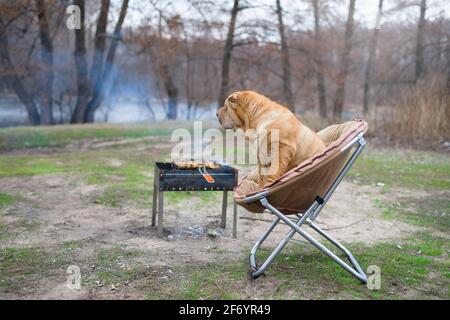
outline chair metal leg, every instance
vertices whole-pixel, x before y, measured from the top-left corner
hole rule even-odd
[[[367,278],[364,272],[357,261],[356,260],[353,256],[351,252],[335,239],[330,235],[323,230],[318,226],[311,221],[307,220],[307,224],[317,232],[333,244],[345,254],[359,275],[361,275],[362,279],[362,281],[358,276],[357,278],[361,280],[361,281],[365,283],[367,282]]]
[[[366,143],[364,139],[362,138],[358,141],[358,145],[354,152],[350,157],[345,165],[339,174],[336,179],[326,193],[321,204],[309,218],[314,221],[317,217],[334,192],[336,190],[340,183],[351,168],[365,147]]]
[[[337,177],[324,196],[324,198],[317,197],[316,200],[302,216],[297,215],[298,220],[293,220],[287,217],[270,204],[267,199],[268,191],[265,191],[252,196],[247,197],[243,202],[248,203],[259,201],[262,205],[276,215],[275,219],[251,250],[250,261],[250,265],[253,270],[251,273],[252,278],[256,278],[263,274],[270,264],[292,238],[296,232],[351,274],[363,283],[367,283],[367,276],[349,250],[315,224],[313,222],[321,211],[344,177],[365,147],[366,143],[362,133],[345,146],[341,151],[343,152],[356,145],[358,145]],[[264,241],[281,220],[292,228],[258,269],[256,261],[256,252]],[[353,267],[350,266],[335,254],[306,232],[299,227],[306,223],[345,254]]]
[[[257,242],[253,248],[251,252],[250,259],[250,264],[253,270],[250,275],[255,279],[262,275],[274,259],[281,251],[292,238],[295,233],[295,229],[291,229],[288,233],[270,255],[263,263],[258,269],[255,256],[257,250],[270,233],[278,223],[281,219],[277,216],[270,226],[263,235]],[[300,226],[304,223],[309,215],[318,207],[319,203],[315,202],[302,216],[297,215],[298,219],[295,223]]]
[[[307,213],[296,223],[293,222],[274,207],[265,198],[261,200],[261,204],[277,216],[277,223],[281,220],[292,228],[284,239],[280,243],[266,260],[261,267],[252,273],[252,277],[257,277],[261,275],[272,261],[280,252],[291,238],[296,231],[299,234],[307,240],[322,252],[337,263],[347,271],[358,279],[363,283],[367,283],[367,277],[349,251],[321,229],[314,225],[313,229],[317,229],[320,234],[347,254],[348,257],[355,269],[351,267],[318,241],[306,232],[300,228],[300,225],[307,221],[310,226],[312,222],[307,220],[309,213]],[[263,241],[258,241],[254,248],[252,249],[251,264],[254,268],[256,264],[254,258],[256,251]],[[272,223],[268,230],[266,231],[261,239],[265,240],[270,232],[272,231],[276,224]]]
[[[255,279],[262,275],[269,265],[273,259],[266,259],[265,263],[259,268],[257,268],[256,261],[256,253],[259,248],[280,221],[280,218],[276,217],[273,221],[269,227],[264,233],[257,241],[251,251],[250,256],[250,266],[252,267],[253,271],[250,273],[251,277]]]

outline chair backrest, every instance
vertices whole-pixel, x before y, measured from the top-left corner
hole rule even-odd
[[[278,209],[286,214],[293,213],[303,212],[313,203],[316,196],[324,197],[327,191],[335,180],[346,163],[352,148],[343,149],[345,146],[361,133],[365,133],[367,129],[367,123],[362,120],[354,120],[344,123],[332,125],[317,133],[326,144],[326,150],[322,153],[315,156],[301,163],[282,176],[272,183],[259,190],[235,197],[237,202],[253,212],[261,212],[262,208],[259,203],[248,204],[244,204],[241,200],[246,197],[262,191],[268,191],[268,201]]]

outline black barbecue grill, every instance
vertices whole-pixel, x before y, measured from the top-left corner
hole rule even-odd
[[[217,165],[213,168],[208,168],[201,166],[195,168],[183,169],[177,167],[176,163],[167,163],[157,162],[155,165],[155,171],[153,201],[152,226],[156,226],[156,213],[158,210],[158,225],[157,229],[159,238],[163,236],[163,193],[169,191],[223,191],[222,215],[221,220],[221,227],[225,229],[226,223],[227,196],[228,191],[232,191],[237,184],[238,174],[238,170],[232,167],[225,165]],[[233,220],[233,237],[236,237],[236,229],[237,207],[235,202],[233,206],[234,211]]]

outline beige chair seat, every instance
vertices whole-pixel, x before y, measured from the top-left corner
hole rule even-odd
[[[353,120],[348,122],[332,125],[318,132],[318,134],[325,144],[326,148],[324,152],[306,160],[273,182],[266,185],[261,189],[257,183],[257,177],[251,174],[245,177],[238,186],[234,189],[234,196],[237,203],[253,213],[262,213],[265,209],[258,201],[250,203],[244,203],[244,198],[264,191],[268,192],[267,200],[280,211],[287,214],[301,213],[308,209],[317,196],[324,198],[325,194],[335,180],[346,163],[351,149],[342,151],[343,147],[351,141],[357,136],[367,130],[367,123],[362,120]]]

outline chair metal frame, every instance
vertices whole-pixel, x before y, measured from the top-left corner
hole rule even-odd
[[[367,276],[349,250],[347,249],[335,239],[313,222],[317,217],[338,186],[363,150],[366,144],[363,133],[360,133],[339,151],[344,152],[356,146],[356,148],[335,180],[325,194],[324,198],[317,196],[313,204],[302,214],[296,214],[294,219],[286,216],[268,202],[267,198],[270,192],[266,191],[244,198],[243,202],[248,203],[258,201],[267,209],[276,216],[270,226],[258,240],[255,244],[251,251],[250,258],[250,263],[251,269],[250,276],[255,279],[261,276],[272,262],[297,232],[299,234],[326,255],[363,283],[367,283]],[[291,228],[287,234],[259,268],[256,263],[256,253],[262,244],[280,221],[285,223]],[[352,266],[345,262],[334,253],[300,227],[304,224],[308,225],[345,254]]]

